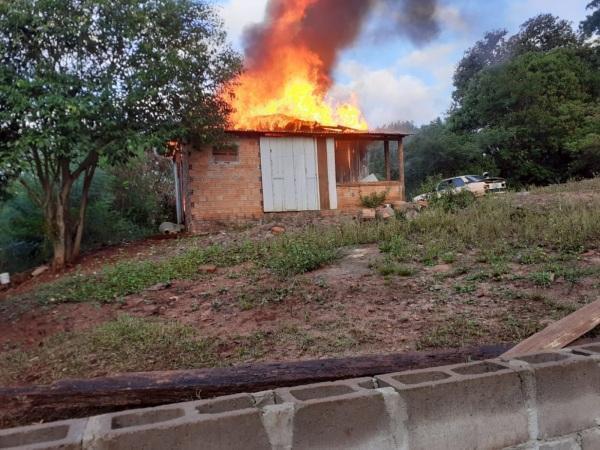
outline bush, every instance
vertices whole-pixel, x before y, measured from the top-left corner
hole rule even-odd
[[[360,195],[360,201],[362,206],[366,208],[377,208],[383,205],[389,193],[389,189],[384,192],[378,193],[374,192],[365,196]]]
[[[150,152],[133,159],[128,165],[98,170],[90,188],[89,200],[82,244],[84,251],[104,245],[133,240],[157,233],[159,224],[164,221],[171,221],[175,220],[174,188],[170,161]],[[44,219],[39,207],[33,203],[25,191],[19,183],[13,183],[9,191],[10,195],[0,206],[0,272],[20,272],[41,264],[51,257],[51,247],[46,235]],[[80,202],[81,184],[80,180],[73,190],[72,207]]]
[[[457,192],[452,190],[441,193],[441,195],[434,195],[429,200],[429,207],[440,208],[446,212],[454,212],[458,210],[467,208],[476,201],[475,195],[467,189],[466,189]]]

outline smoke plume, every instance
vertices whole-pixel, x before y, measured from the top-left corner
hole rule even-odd
[[[332,85],[332,73],[341,50],[350,46],[364,30],[378,38],[385,36],[403,36],[418,44],[423,44],[437,35],[439,28],[436,18],[438,11],[436,0],[269,0],[264,21],[247,29],[244,35],[246,59],[246,70],[237,79],[231,96],[232,114],[230,120],[234,127],[241,129],[259,129],[286,126],[290,118],[330,125],[337,124],[356,129],[367,129],[368,125],[352,95],[345,99],[331,99],[327,95]],[[269,125],[264,125],[263,117],[270,117]],[[365,23],[370,25],[366,31]]]
[[[354,42],[369,17],[373,17],[378,28],[374,32],[378,37],[387,36],[402,36],[408,38],[417,45],[427,43],[439,34],[440,28],[436,15],[437,9],[437,0],[269,0],[265,20],[261,23],[252,26],[245,31],[244,38],[247,69],[260,71],[262,66],[271,64],[282,48],[296,48],[303,47],[320,57],[320,80],[324,85],[328,85],[331,72],[336,62],[339,52]]]

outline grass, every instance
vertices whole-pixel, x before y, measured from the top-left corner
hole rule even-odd
[[[415,275],[417,272],[415,268],[404,264],[400,264],[388,258],[376,265],[376,269],[379,274],[383,276],[390,276],[392,275],[404,277],[409,277]]]
[[[42,347],[27,351],[13,351],[0,354],[0,380],[5,384],[22,381],[23,372],[35,372],[37,376],[36,382],[47,382],[61,378],[100,375],[107,373],[185,368],[195,368],[216,365],[218,361],[216,350],[218,340],[200,338],[193,328],[170,322],[155,321],[127,316],[122,316],[114,320],[103,324],[89,331],[74,333],[62,333],[47,339]]]
[[[435,327],[427,334],[418,339],[416,346],[417,350],[433,349],[438,348],[457,348],[475,344],[485,333],[481,325],[475,320],[464,314],[458,314],[448,319],[442,324]]]
[[[500,197],[486,197],[474,203],[465,202],[458,208],[436,207],[429,208],[412,221],[394,220],[383,222],[350,222],[328,227],[311,226],[300,232],[290,233],[265,241],[192,248],[176,256],[150,262],[122,262],[105,268],[96,274],[78,274],[41,287],[33,296],[42,303],[94,301],[114,301],[127,295],[139,292],[158,283],[179,279],[192,279],[199,276],[196,269],[203,264],[214,264],[220,267],[229,267],[248,262],[268,270],[283,278],[311,271],[335,261],[343,247],[377,243],[381,250],[399,263],[420,262],[427,265],[454,262],[457,254],[475,250],[480,252],[481,261],[493,265],[489,277],[497,279],[507,272],[506,261],[514,258],[515,249],[522,249],[524,263],[544,262],[548,253],[571,255],[579,253],[600,240],[600,200],[579,201],[558,199],[546,204],[523,207],[515,204],[510,195]],[[548,283],[547,274],[539,274],[531,280],[540,286]],[[406,266],[399,266],[391,271],[405,272]]]

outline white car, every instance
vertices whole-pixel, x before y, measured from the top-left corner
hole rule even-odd
[[[482,175],[464,175],[446,179],[442,181],[437,185],[435,193],[427,193],[419,195],[413,198],[413,202],[421,202],[426,201],[434,195],[440,197],[447,192],[460,192],[464,190],[469,190],[477,198],[489,193],[501,193],[507,190],[506,180],[502,178],[490,177],[486,173]]]

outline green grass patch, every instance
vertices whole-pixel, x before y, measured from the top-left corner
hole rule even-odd
[[[380,263],[376,267],[378,273],[383,276],[392,276],[392,275],[404,277],[409,277],[415,275],[417,271],[414,267],[403,264],[400,264],[391,260],[387,259]]]
[[[311,271],[335,261],[344,247],[378,243],[380,250],[401,263],[409,263],[418,260],[427,265],[453,262],[457,253],[478,252],[482,261],[492,266],[489,277],[499,279],[508,270],[506,262],[515,258],[513,249],[524,249],[523,262],[543,261],[545,253],[557,255],[574,255],[600,241],[600,200],[594,199],[564,201],[560,199],[542,204],[535,204],[527,207],[516,205],[512,195],[502,196],[491,196],[454,208],[436,207],[428,208],[411,221],[398,220],[366,222],[352,221],[334,226],[320,227],[310,226],[301,231],[258,242],[191,248],[179,255],[155,261],[137,261],[123,262],[104,268],[98,274],[75,275],[41,287],[33,294],[27,295],[43,302],[88,301],[115,301],[129,294],[137,293],[155,284],[180,279],[192,279],[198,276],[197,267],[203,264],[214,264],[220,267],[229,267],[248,262],[259,268],[265,268],[284,278]],[[547,283],[546,275],[542,274],[532,279],[538,286]],[[577,281],[582,276],[577,272],[565,273],[565,279]]]
[[[435,327],[427,334],[419,338],[416,344],[417,350],[433,349],[438,348],[458,348],[473,344],[479,341],[480,338],[486,334],[481,325],[475,320],[466,315],[460,314],[452,317],[447,320],[442,324]]]
[[[73,333],[62,333],[47,339],[42,347],[26,351],[14,350],[0,354],[0,379],[3,384],[7,384],[21,381],[23,372],[35,373],[38,377],[35,382],[49,382],[57,379],[71,377],[86,377],[108,373],[196,368],[217,365],[219,360],[216,355],[217,340],[200,338],[193,329],[176,323],[122,316],[117,319],[101,325],[91,330]]]

